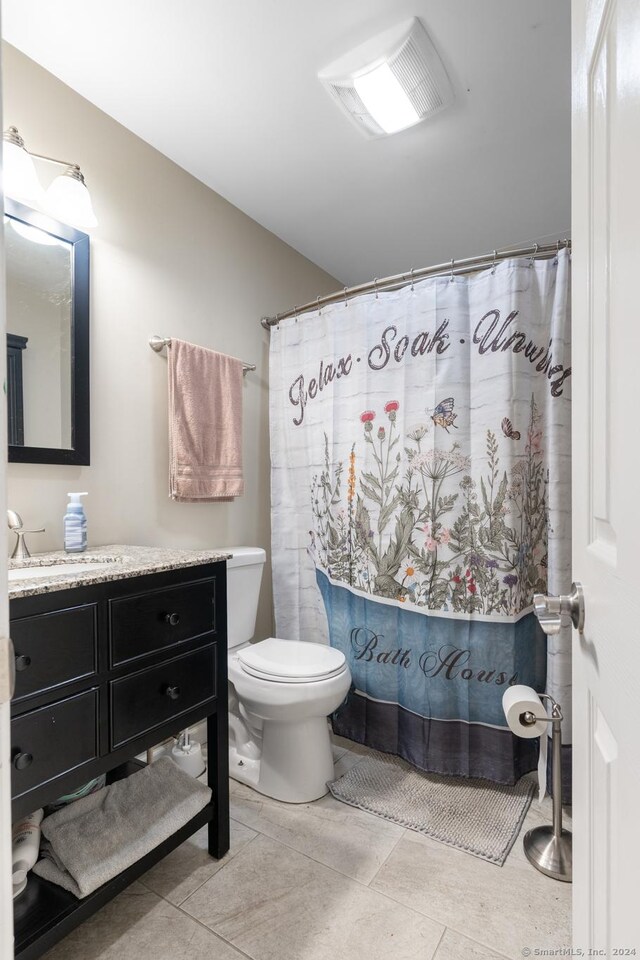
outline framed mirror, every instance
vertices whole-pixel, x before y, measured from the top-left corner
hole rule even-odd
[[[7,381],[9,462],[19,462],[82,465],[90,464],[89,287],[89,236],[16,202],[6,199],[4,222],[7,300]]]

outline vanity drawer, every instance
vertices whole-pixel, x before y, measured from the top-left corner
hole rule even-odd
[[[216,694],[216,644],[211,644],[192,653],[170,659],[160,665],[137,672],[129,676],[110,682],[111,732],[111,749],[115,749],[153,729],[162,725],[213,699]],[[175,733],[180,728],[176,722]]]
[[[10,630],[15,652],[15,683],[14,702],[76,680],[93,676],[97,671],[97,604],[88,604],[39,615],[12,620]]]
[[[115,666],[215,631],[215,578],[210,578],[115,599],[109,601],[109,617],[111,665]]]
[[[98,700],[97,688],[30,712],[13,719],[11,725],[12,796],[16,798],[32,789],[97,758]]]

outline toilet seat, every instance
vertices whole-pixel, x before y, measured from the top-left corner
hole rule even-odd
[[[259,679],[283,683],[308,683],[338,676],[347,668],[345,656],[342,652],[334,648],[318,643],[284,640],[272,637],[238,651],[237,658],[244,672]]]

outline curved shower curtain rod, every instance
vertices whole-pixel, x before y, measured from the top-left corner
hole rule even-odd
[[[366,293],[392,290],[397,289],[428,277],[446,275],[455,276],[467,274],[506,259],[521,257],[529,257],[533,259],[547,259],[555,255],[563,248],[571,249],[571,240],[566,238],[555,243],[545,244],[537,244],[517,249],[495,250],[488,254],[432,266],[418,269],[413,269],[409,272],[371,281],[350,287],[322,297],[272,317],[261,317],[261,325],[268,330],[283,320],[314,310],[320,310],[322,306],[353,298]]]

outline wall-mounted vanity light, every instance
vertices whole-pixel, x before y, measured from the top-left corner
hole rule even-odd
[[[8,196],[30,207],[42,210],[60,221],[85,230],[98,224],[83,174],[78,165],[28,151],[16,127],[11,126],[3,133],[4,177],[4,190]],[[34,164],[34,158],[67,168],[56,177],[45,192],[39,181]]]

